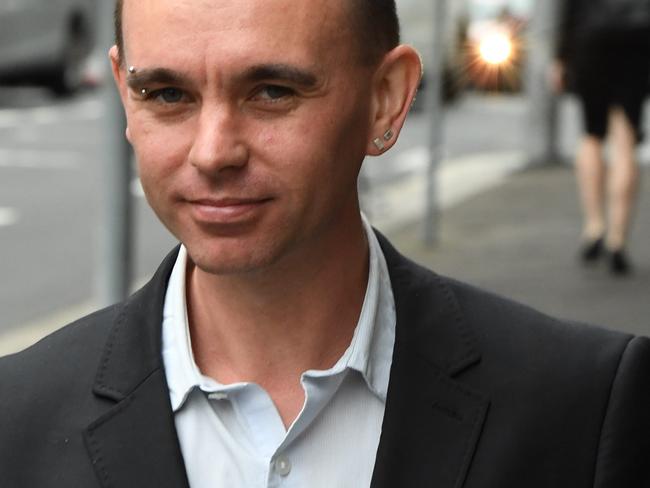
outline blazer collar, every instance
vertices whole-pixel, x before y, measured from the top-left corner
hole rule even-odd
[[[444,279],[431,271],[420,266],[401,255],[382,234],[377,233],[388,266],[397,312],[397,334],[400,340],[406,342],[420,353],[423,358],[439,371],[444,372],[450,376],[454,376],[480,361],[480,354],[475,341],[473,331],[467,323],[453,292]]]
[[[162,346],[161,325],[165,294],[168,281],[179,250],[178,246],[168,254],[150,281],[128,299],[121,306],[108,339],[96,378],[94,392],[99,395],[118,401],[122,400],[135,390],[139,384],[153,372],[162,368],[161,350]]]
[[[424,486],[434,486],[444,488],[461,488],[466,478],[488,409],[489,401],[482,393],[473,390],[459,381],[460,374],[479,363],[480,355],[470,326],[466,321],[452,290],[444,279],[401,256],[382,235],[378,235],[388,266],[397,310],[396,339],[385,413],[371,488],[418,488]]]
[[[93,390],[98,397],[108,400],[108,410],[99,418],[89,425],[84,434],[86,446],[100,483],[106,488],[117,486],[137,486],[141,488],[189,488],[183,460],[176,432],[161,356],[161,330],[163,303],[167,284],[178,250],[174,249],[166,258],[150,282],[122,305],[117,315],[100,361]]]

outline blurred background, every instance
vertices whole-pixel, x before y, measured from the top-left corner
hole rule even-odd
[[[397,146],[384,156],[367,160],[359,180],[363,208],[375,226],[392,238],[402,251],[436,271],[466,280],[562,317],[601,324],[644,335],[650,334],[650,199],[642,189],[630,245],[636,272],[626,279],[616,279],[597,267],[583,269],[576,258],[580,241],[580,209],[571,165],[582,129],[578,103],[573,95],[553,93],[548,78],[555,47],[559,10],[556,1],[541,0],[397,0],[405,40],[421,51],[426,71],[419,96]],[[132,288],[143,284],[175,242],[146,206],[133,164],[120,142],[122,127],[114,93],[107,79],[107,48],[112,27],[106,4],[96,0],[0,0],[0,354],[20,349],[46,333],[95,308],[119,299],[120,288],[106,283],[117,276]],[[638,148],[643,176],[650,164],[650,146],[647,141]],[[646,99],[644,128],[650,130],[650,108]],[[110,256],[106,247],[118,250]]]

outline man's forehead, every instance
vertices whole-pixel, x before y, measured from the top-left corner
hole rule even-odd
[[[291,64],[311,68],[340,65],[348,59],[355,63],[358,50],[349,48],[354,42],[351,38],[352,29],[345,27],[349,17],[346,13],[349,0],[126,0],[123,13],[123,50],[125,63],[143,66],[163,66],[182,71],[200,69],[206,74],[196,76],[206,76],[218,65],[222,74],[230,67],[237,69],[258,64]]]
[[[274,32],[279,36],[290,31],[310,30],[314,36],[340,32],[349,24],[348,6],[351,0],[125,0],[123,10],[123,27],[125,34],[156,30],[177,32],[173,27],[191,25],[188,35],[216,33],[246,29],[250,36],[265,33]]]

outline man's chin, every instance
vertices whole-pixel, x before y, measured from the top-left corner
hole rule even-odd
[[[254,274],[270,267],[274,261],[271,256],[267,254],[251,253],[246,253],[244,249],[223,249],[199,250],[188,248],[188,256],[190,263],[204,273],[216,276],[232,277],[238,275],[242,276]]]

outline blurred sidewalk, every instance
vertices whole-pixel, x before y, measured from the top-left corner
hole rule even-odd
[[[637,216],[629,249],[636,273],[627,278],[617,278],[610,275],[604,263],[589,269],[582,267],[576,258],[579,246],[580,214],[572,168],[565,165],[524,169],[508,176],[501,184],[471,197],[443,211],[440,224],[440,242],[436,248],[427,250],[421,241],[422,223],[412,224],[388,232],[388,236],[402,252],[439,273],[452,276],[525,303],[554,316],[599,324],[638,334],[650,335],[650,197],[642,186]],[[650,169],[646,166],[641,170],[645,180],[650,179]]]

